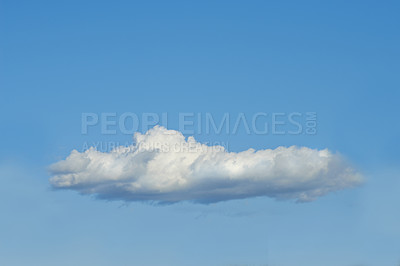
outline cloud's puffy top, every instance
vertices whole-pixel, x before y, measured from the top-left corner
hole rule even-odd
[[[53,164],[50,168],[52,175],[50,181],[53,187],[72,189],[84,194],[94,194],[100,198],[131,201],[152,201],[166,203],[188,200],[204,203],[259,196],[265,196],[282,199],[295,199],[299,201],[310,201],[330,192],[358,185],[362,179],[361,175],[351,168],[342,157],[327,150],[316,150],[304,147],[281,147],[256,151],[252,149],[237,153],[226,151],[222,146],[209,146],[199,143],[192,136],[186,139],[180,132],[156,126],[145,134],[136,133],[134,137],[135,144],[128,147],[120,147],[109,152],[101,152],[92,148],[81,153],[75,150],[64,160]]]

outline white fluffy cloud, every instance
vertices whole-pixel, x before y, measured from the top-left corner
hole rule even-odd
[[[256,151],[252,149],[241,152],[227,152],[222,146],[209,146],[199,143],[192,136],[186,139],[180,132],[157,126],[144,134],[136,133],[134,136],[135,144],[128,147],[120,147],[108,152],[101,152],[92,148],[81,153],[75,150],[65,159],[50,166],[52,177],[50,181],[53,187],[77,190],[83,194],[93,194],[100,198],[131,201],[150,201],[169,203],[186,200],[206,203],[234,199],[262,196],[284,199],[295,199],[299,201],[309,201],[333,191],[356,186],[362,181],[362,177],[339,155],[331,153],[328,149],[318,150],[302,147],[281,147]]]

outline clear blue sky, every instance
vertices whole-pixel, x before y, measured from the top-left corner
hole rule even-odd
[[[357,265],[386,266],[400,264],[400,155],[399,126],[400,72],[400,4],[395,1],[224,1],[1,1],[0,6],[0,212],[0,265],[200,265],[353,266]],[[180,112],[209,112],[218,117],[224,113],[317,112],[319,132],[315,135],[295,135],[215,134],[194,136],[200,141],[228,141],[230,150],[260,149],[294,145],[339,151],[363,173],[366,180],[363,186],[330,194],[309,203],[276,200],[264,197],[236,200],[206,205],[185,202],[164,206],[155,206],[145,203],[100,200],[71,191],[53,191],[49,184],[48,165],[64,158],[74,149],[80,150],[84,142],[112,141],[121,142],[131,141],[132,136],[121,134],[103,136],[96,128],[86,135],[81,135],[81,113],[115,112],[119,113],[168,112],[173,118]],[[177,123],[172,119],[169,128],[178,129]]]

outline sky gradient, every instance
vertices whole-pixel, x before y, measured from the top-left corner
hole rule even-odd
[[[400,264],[400,163],[399,87],[400,5],[397,1],[336,1],[329,3],[314,1],[154,1],[150,2],[128,1],[0,1],[0,142],[0,265],[208,265],[391,266]],[[84,144],[132,142],[132,134],[102,134],[99,126],[90,128],[87,134],[82,134],[82,113],[118,113],[169,113],[168,129],[179,130],[178,115],[183,112],[210,113],[220,119],[224,113],[253,115],[258,112],[272,113],[315,112],[317,117],[317,134],[247,134],[242,128],[236,134],[193,134],[197,142],[228,142],[230,151],[239,152],[252,148],[258,150],[295,145],[340,153],[366,179],[360,187],[333,192],[307,204],[261,196],[206,204],[187,202],[164,205],[148,203],[101,200],[69,190],[54,190],[49,181],[49,166],[67,157],[73,149],[82,151]]]

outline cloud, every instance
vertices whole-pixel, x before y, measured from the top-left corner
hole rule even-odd
[[[294,199],[301,202],[313,200],[330,192],[356,186],[362,182],[362,176],[351,167],[339,154],[335,154],[326,149],[319,150],[295,146],[261,150],[250,149],[242,152],[229,152],[220,146],[209,146],[199,143],[192,137],[185,138],[180,132],[156,126],[144,134],[134,133],[134,145],[116,148],[109,152],[101,152],[91,148],[81,153],[75,150],[65,159],[50,166],[51,177],[50,182],[54,188],[75,190],[83,194],[92,194],[103,199],[133,201],[151,201],[161,203],[171,203],[181,201],[192,201],[206,203],[261,196],[265,196],[280,199]]]

